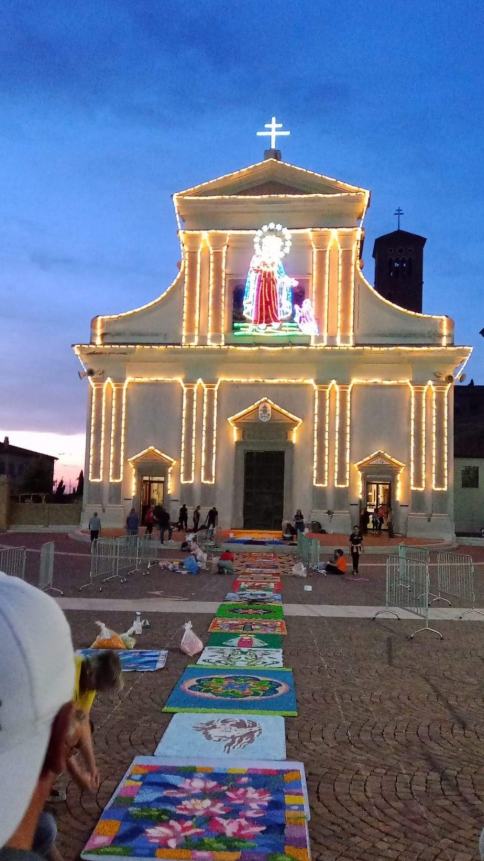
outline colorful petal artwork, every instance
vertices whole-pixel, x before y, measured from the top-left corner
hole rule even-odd
[[[292,671],[288,669],[225,669],[201,667],[197,665],[187,667],[182,676],[173,689],[163,710],[167,712],[216,712],[270,714],[289,716],[297,714],[296,698]]]
[[[226,766],[220,763],[191,763],[188,759],[175,763],[155,757],[136,757],[107,807],[81,855],[82,859],[97,859],[102,856],[114,858],[129,857],[134,860],[159,858],[171,861],[175,858],[209,861],[268,861],[275,859],[309,861],[307,826],[308,811],[304,769],[301,763],[236,763]],[[139,792],[126,804],[123,788],[127,782],[134,783]],[[149,790],[150,804],[143,802],[144,790]],[[206,788],[193,791],[193,785]]]
[[[216,617],[212,621],[209,627],[209,633],[219,632],[223,633],[272,634],[286,635],[287,631],[284,620],[278,619],[228,619]]]
[[[216,616],[220,618],[235,619],[284,619],[284,613],[282,604],[246,603],[235,602],[233,603],[222,603],[219,607]]]
[[[206,647],[197,661],[197,665],[202,666],[230,667],[263,668],[279,668],[283,667],[283,649],[252,648]]]

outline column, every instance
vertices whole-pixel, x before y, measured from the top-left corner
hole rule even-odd
[[[349,483],[350,430],[351,410],[351,385],[347,384],[336,384],[336,393],[335,450],[334,483],[336,487],[347,487]]]
[[[313,451],[313,486],[327,487],[329,475],[329,425],[330,411],[329,384],[317,385],[314,392],[314,428]]]
[[[219,344],[224,342],[225,312],[225,269],[228,237],[226,233],[210,233],[208,239],[210,251],[209,290],[208,325],[207,344]]]
[[[312,248],[312,282],[311,299],[315,317],[318,327],[319,335],[313,337],[313,343],[327,343],[328,330],[329,273],[330,269],[330,249],[333,238],[333,232],[329,229],[317,229],[310,232]]]
[[[215,484],[216,457],[217,415],[217,406],[218,384],[202,382],[203,390],[202,423],[202,448],[201,471],[201,480],[203,484]]]
[[[351,345],[353,342],[354,318],[355,265],[357,245],[359,230],[338,231],[339,256],[338,298],[337,313],[337,343]]]
[[[199,316],[201,237],[200,233],[183,233],[182,238],[184,253],[184,269],[185,273],[184,282],[183,317],[183,345],[197,344],[199,335]]]
[[[124,383],[112,383],[111,421],[110,444],[109,469],[109,482],[114,483],[121,482],[123,477],[124,445],[125,424],[124,409]]]
[[[181,453],[181,462],[180,479],[182,484],[194,483],[195,473],[196,441],[197,383],[185,383],[183,389],[182,424]]]
[[[445,385],[432,385],[432,489],[438,491],[446,491],[448,488],[448,400],[449,384]]]
[[[90,382],[90,423],[89,446],[89,468],[88,479],[92,482],[102,482],[103,460],[102,418],[103,410],[103,384]]]
[[[426,436],[426,385],[412,385],[411,394],[411,449],[410,472],[410,482],[412,491],[425,491],[425,482],[426,471],[425,444]]]

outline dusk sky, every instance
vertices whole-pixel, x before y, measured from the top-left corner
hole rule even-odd
[[[466,372],[483,384],[483,339],[477,333],[484,325],[483,203],[484,97],[483,70],[484,11],[481,3],[401,0],[262,2],[103,0],[80,2],[3,2],[0,20],[1,65],[0,176],[0,361],[0,436],[56,454],[80,449],[85,420],[86,382],[79,382],[70,343],[88,340],[90,319],[96,314],[122,311],[147,302],[165,290],[176,273],[180,256],[171,193],[261,160],[265,143],[255,134],[274,113],[292,133],[282,144],[284,160],[371,189],[373,199],[366,219],[365,276],[373,282],[372,240],[395,227],[394,208],[403,207],[402,227],[426,236],[424,311],[448,314],[456,320],[456,341],[477,347]],[[61,436],[35,437],[38,431]],[[73,468],[82,462],[74,453]]]

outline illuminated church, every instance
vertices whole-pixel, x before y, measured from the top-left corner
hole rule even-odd
[[[453,381],[470,354],[469,348],[454,346],[452,321],[446,316],[432,316],[402,308],[380,295],[362,273],[363,220],[370,200],[368,190],[283,162],[279,150],[271,148],[261,162],[173,195],[183,260],[175,280],[158,298],[139,308],[93,319],[90,342],[74,347],[90,379],[83,523],[96,510],[102,513],[103,526],[124,526],[127,511],[134,505],[142,515],[151,502],[163,501],[176,519],[179,506],[217,508],[221,527],[276,530],[300,508],[308,521],[318,521],[326,531],[348,533],[364,507],[391,506],[395,531],[411,536],[453,536]]]

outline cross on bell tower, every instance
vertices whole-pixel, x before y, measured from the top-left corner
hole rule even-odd
[[[270,137],[271,147],[264,151],[264,158],[267,159],[273,158],[280,161],[283,158],[280,150],[276,148],[277,137],[288,136],[291,134],[289,130],[283,130],[283,124],[276,121],[276,117],[273,116],[270,123],[264,124],[264,128],[268,131],[257,131],[255,135],[263,137]]]

